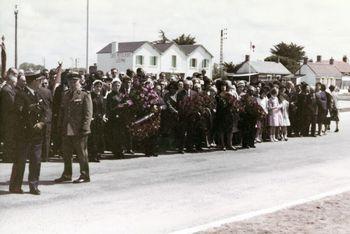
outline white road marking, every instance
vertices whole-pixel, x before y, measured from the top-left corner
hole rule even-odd
[[[253,211],[239,215],[237,215],[227,218],[219,220],[202,225],[197,226],[181,230],[170,233],[173,234],[189,234],[207,230],[213,228],[218,227],[225,224],[246,220],[255,217],[276,212],[277,211],[289,208],[306,203],[318,200],[350,191],[350,186],[345,187],[327,192],[318,194],[307,198],[295,200],[296,201],[289,202],[276,206],[264,209]]]

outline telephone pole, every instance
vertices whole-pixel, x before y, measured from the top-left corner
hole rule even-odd
[[[86,21],[87,19],[86,26],[86,73],[88,72],[88,68],[89,64],[88,60],[89,60],[88,58],[89,54],[88,49],[89,51],[89,0],[87,0],[87,16]]]
[[[220,34],[220,75],[222,79],[223,76],[223,43],[226,38],[227,40],[227,28],[223,28],[225,29],[221,29]]]
[[[17,33],[18,23],[17,25],[18,17],[18,9],[16,4],[15,6],[14,14],[15,16],[15,67],[17,70],[18,66],[18,55],[17,50],[18,52],[17,45]]]

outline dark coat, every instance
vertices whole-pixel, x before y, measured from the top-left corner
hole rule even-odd
[[[68,123],[71,125],[74,135],[81,136],[87,135],[87,134],[91,133],[90,125],[92,118],[93,111],[93,107],[90,93],[80,90],[73,91],[69,90],[65,92],[65,93],[62,99],[60,112],[59,117],[60,121],[59,122],[61,127],[60,127],[62,135],[65,136],[67,135],[67,127]]]
[[[15,100],[16,90],[9,85],[5,84],[2,89],[0,93],[0,121],[1,129],[3,133],[7,132],[7,129],[12,130],[16,123],[15,119],[16,117],[16,109],[14,104]]]
[[[52,119],[52,110],[53,98],[52,93],[49,89],[41,87],[40,89],[39,87],[38,93],[43,100],[43,103],[46,114],[46,121],[47,123],[51,123]]]
[[[98,95],[96,93],[92,92],[91,95],[91,97],[93,105],[93,119],[97,121],[101,121],[103,116],[106,112],[106,107],[103,95],[102,94]]]
[[[15,98],[15,104],[17,116],[16,117],[16,125],[15,130],[16,134],[15,136],[17,140],[22,141],[22,140],[27,141],[35,141],[40,143],[43,138],[43,129],[39,130],[40,129],[34,129],[34,125],[40,122],[47,123],[47,118],[43,98],[39,92],[37,92],[33,95],[31,91],[26,87],[24,89],[17,92]]]

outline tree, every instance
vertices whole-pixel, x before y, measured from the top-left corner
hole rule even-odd
[[[302,61],[305,55],[304,47],[303,46],[299,46],[293,43],[288,44],[284,42],[281,42],[273,47],[270,51],[272,55],[266,58],[265,57],[265,61],[269,61],[280,62],[290,71],[294,74],[299,68],[299,62]]]
[[[153,43],[158,44],[162,44],[171,42],[171,40],[170,40],[165,36],[165,32],[162,30],[160,30],[159,33],[160,40],[154,41],[153,42]]]
[[[181,45],[192,45],[196,43],[196,38],[191,36],[190,34],[188,35],[183,34],[181,35],[175,39],[173,40],[176,44]]]
[[[20,64],[19,69],[23,69],[24,71],[33,70],[31,71],[36,71],[45,69],[45,67],[41,65],[35,65],[37,64],[29,63],[25,62],[25,63]]]
[[[235,71],[235,66],[233,62],[224,62],[223,65],[223,70],[228,73],[234,73]]]

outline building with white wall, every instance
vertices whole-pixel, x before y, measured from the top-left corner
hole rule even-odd
[[[156,44],[146,41],[142,41],[138,42],[122,42],[118,43],[114,42],[110,43],[101,50],[97,52],[97,69],[106,72],[113,68],[117,68],[121,72],[126,72],[127,69],[131,69],[135,71],[139,67],[143,68],[146,73],[158,74],[161,72],[168,74],[178,74],[182,76],[192,76],[193,73],[200,72],[204,69],[208,77],[212,77],[213,59],[212,55],[203,45],[178,45],[174,42],[168,43]]]
[[[322,61],[321,56],[317,56],[316,62],[308,61],[308,58],[305,58],[303,64],[300,68],[296,73],[297,74],[303,75],[302,81],[310,85],[314,86],[318,82],[320,82],[328,87],[330,85],[334,85],[338,87],[342,87],[342,78],[349,73],[342,73],[339,69],[344,65],[345,67],[347,62],[334,61],[334,59],[330,59],[329,61]],[[350,73],[350,64],[349,68],[348,72]],[[339,64],[340,63],[345,63],[343,64]]]

